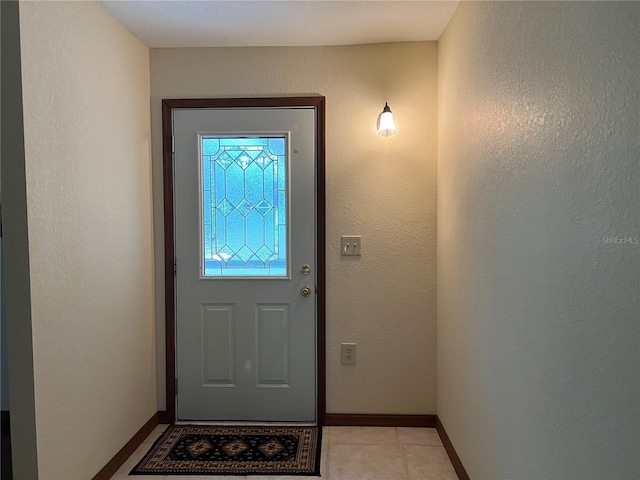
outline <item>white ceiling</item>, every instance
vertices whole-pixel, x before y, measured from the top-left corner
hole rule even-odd
[[[341,45],[405,41],[438,40],[458,4],[458,0],[444,1],[406,1],[400,0],[366,1],[295,0],[279,1],[268,0],[256,1],[234,0],[230,1],[156,0],[97,0],[100,5],[147,46],[154,48],[188,47],[259,46],[296,46]]]

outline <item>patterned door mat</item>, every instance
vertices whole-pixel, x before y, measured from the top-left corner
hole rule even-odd
[[[267,426],[241,426],[173,425],[168,428],[131,472],[131,475],[301,475],[320,476],[321,435],[319,427]]]

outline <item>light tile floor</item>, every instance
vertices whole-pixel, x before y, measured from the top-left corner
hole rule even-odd
[[[322,479],[337,480],[454,480],[458,479],[436,430],[430,428],[360,427],[323,427],[321,474]],[[129,476],[128,473],[138,462],[164,430],[167,425],[160,425],[152,432],[112,478],[112,480],[136,479],[141,480],[219,480],[244,478],[248,480],[288,480],[298,478],[310,479],[315,477],[271,476],[254,476],[242,477],[220,476]]]

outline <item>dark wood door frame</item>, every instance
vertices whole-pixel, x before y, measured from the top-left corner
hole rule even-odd
[[[162,100],[163,186],[164,190],[165,310],[166,382],[166,410],[160,412],[159,419],[161,423],[174,423],[176,414],[175,365],[176,360],[175,335],[176,328],[175,307],[175,287],[174,264],[175,260],[173,175],[174,169],[172,146],[172,110],[177,109],[255,108],[274,108],[303,107],[314,108],[316,112],[316,139],[317,145],[316,178],[317,196],[316,200],[317,238],[317,320],[317,368],[317,420],[319,425],[323,425],[326,414],[326,320],[325,229],[325,96],[309,96],[304,97],[230,98],[180,99],[166,99]]]

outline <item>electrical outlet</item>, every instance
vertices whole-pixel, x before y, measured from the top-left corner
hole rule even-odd
[[[356,343],[341,343],[341,363],[344,365],[356,365]]]

